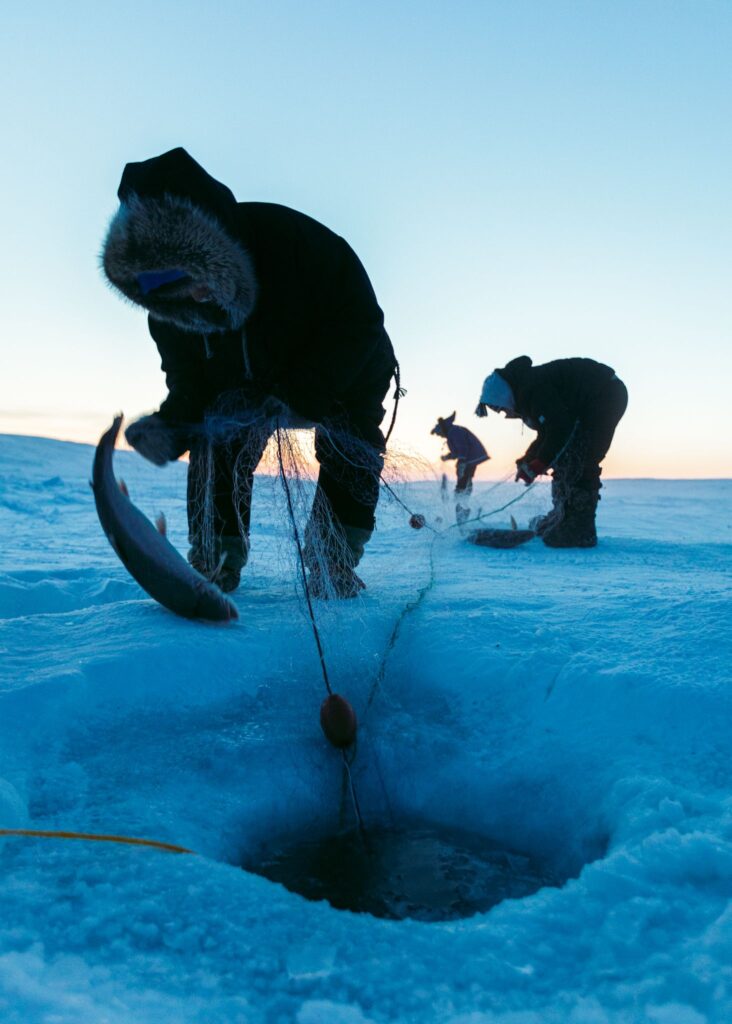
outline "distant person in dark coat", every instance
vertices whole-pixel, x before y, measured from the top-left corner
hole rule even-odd
[[[455,488],[455,494],[469,494],[472,490],[472,482],[478,465],[486,461],[490,458],[485,448],[480,441],[469,429],[455,424],[455,411],[447,419],[438,418],[437,423],[430,433],[445,438],[449,451],[441,457],[443,461],[456,460],[456,468],[457,480]]]
[[[519,418],[538,435],[517,463],[516,479],[528,484],[552,468],[553,509],[532,524],[546,545],[554,547],[593,547],[597,542],[595,518],[600,488],[601,462],[609,449],[617,425],[626,410],[628,398],[627,389],[612,368],[588,358],[564,358],[534,367],[529,356],[520,356],[485,379],[476,414],[485,416],[488,408],[504,412],[508,418]]]
[[[307,215],[274,203],[237,202],[231,191],[212,177],[181,147],[142,162],[126,164],[118,192],[121,205],[111,224],[103,248],[103,268],[109,280],[125,297],[148,310],[148,328],[159,350],[169,393],[157,412],[133,423],[125,434],[131,446],[159,466],[191,450],[188,479],[189,559],[197,569],[216,578],[225,590],[235,589],[248,555],[252,479],[269,437],[278,426],[315,426],[315,452],[321,468],[308,534],[311,593],[321,596],[353,596],[363,586],[354,571],[373,530],[385,441],[379,426],[385,413],[382,403],[395,367],[394,354],[371,283],[356,254],[343,239]],[[205,486],[213,491],[214,544],[206,542],[200,497]],[[216,414],[240,426],[217,440],[206,427]],[[327,532],[333,543],[322,537],[329,556],[315,557],[315,540]]]

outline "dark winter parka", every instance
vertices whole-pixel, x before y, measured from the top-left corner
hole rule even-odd
[[[485,448],[478,438],[468,429],[458,425],[452,424],[447,431],[446,440],[450,456],[471,465],[477,465],[488,460],[488,455]]]
[[[198,422],[221,394],[243,388],[252,402],[274,395],[302,418],[315,422],[336,419],[379,447],[384,441],[378,426],[385,413],[381,404],[395,367],[394,354],[371,283],[360,261],[346,241],[310,217],[278,204],[236,201],[230,190],[213,178],[180,147],[146,161],[126,165],[118,192],[122,206],[111,224],[103,252],[104,269],[110,281],[132,301],[149,309],[149,330],[159,350],[170,394],[158,413],[169,422]],[[143,294],[137,275],[176,267],[209,287],[215,302],[202,304],[180,294],[174,283]]]
[[[617,376],[611,367],[588,358],[564,358],[533,367],[529,356],[520,356],[497,371],[509,384],[513,392],[516,414],[531,428],[539,434],[522,458],[526,460],[538,459],[546,465],[551,465],[567,444],[577,424],[590,437],[605,430],[610,382]]]

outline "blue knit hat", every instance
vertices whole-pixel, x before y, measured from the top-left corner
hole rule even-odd
[[[507,381],[502,377],[498,371],[495,371],[485,379],[479,402],[480,404],[494,407],[502,410],[515,411],[515,400],[513,392]]]

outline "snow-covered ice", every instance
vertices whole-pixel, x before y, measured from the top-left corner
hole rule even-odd
[[[453,529],[441,536],[408,528],[406,513],[384,494],[378,530],[361,567],[368,589],[359,600],[318,607],[334,687],[352,701],[362,721],[353,775],[367,824],[403,817],[474,831],[550,862],[571,880],[464,920],[441,923],[379,920],[306,900],[235,866],[264,842],[291,832],[334,829],[343,813],[341,756],[325,743],[317,719],[324,684],[298,587],[278,482],[262,475],[255,486],[252,560],[236,598],[240,622],[220,627],[179,620],[148,598],[122,568],[99,528],[88,486],[92,448],[36,438],[1,436],[0,455],[0,827],[116,833],[183,844],[197,856],[79,841],[7,838],[0,841],[0,1018],[9,1024],[108,1022],[226,1024],[555,1024],[727,1024],[732,1018],[732,641],[730,633],[732,481],[609,481],[602,495],[596,551],[549,551],[537,541],[508,552],[471,547]],[[165,510],[173,543],[185,549],[184,465],[159,470],[122,451],[115,462],[137,504],[150,515]],[[399,487],[405,503],[445,526],[454,514],[434,484]],[[485,511],[509,500],[518,490],[481,484],[471,502]],[[511,508],[521,525],[548,502],[544,485]],[[380,684],[373,692],[389,637],[407,607]],[[507,526],[509,510],[489,522]]]

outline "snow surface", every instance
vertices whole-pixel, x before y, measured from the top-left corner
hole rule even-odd
[[[251,562],[236,598],[241,621],[221,627],[179,620],[150,600],[124,571],[100,530],[88,485],[92,448],[35,438],[1,436],[0,446],[0,826],[116,833],[181,843],[198,857],[74,840],[0,839],[0,1018],[4,1022],[195,1022],[199,1024],[359,1024],[409,1021],[446,1024],[720,1024],[732,1020],[732,644],[729,619],[732,481],[609,481],[599,511],[600,546],[592,551],[549,551],[537,541],[508,552],[471,547],[453,529],[440,536],[408,528],[404,511],[384,494],[377,533],[361,566],[368,589],[359,600],[317,607],[334,687],[352,701],[362,721],[354,777],[367,823],[412,818],[469,829],[548,860],[572,879],[469,919],[443,924],[380,920],[311,903],[235,865],[262,843],[300,829],[333,830],[345,813],[340,756],[325,744],[317,720],[324,687],[296,576],[279,486],[271,478],[257,477]],[[167,512],[172,542],[185,549],[184,465],[158,470],[122,451],[115,466],[144,512]],[[406,484],[396,490],[407,505],[449,525],[454,512],[433,484]],[[488,523],[507,525],[510,510],[522,525],[549,500],[543,485]],[[521,491],[482,484],[471,505],[494,509]],[[378,687],[374,688],[394,626],[407,608]]]

